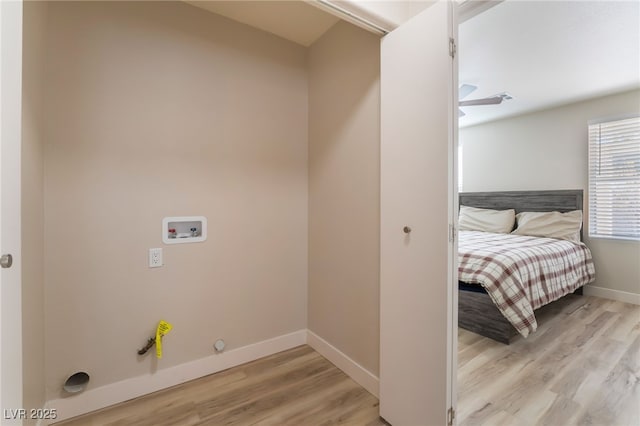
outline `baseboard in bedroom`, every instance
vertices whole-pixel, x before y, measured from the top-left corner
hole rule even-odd
[[[640,305],[640,294],[633,293],[610,289],[601,287],[591,286],[588,285],[584,287],[584,295],[594,296],[609,299],[637,305]]]
[[[70,397],[52,400],[47,403],[47,408],[56,410],[57,414],[56,422],[84,414],[173,386],[267,356],[301,345],[305,344],[307,339],[307,330],[300,330],[295,332],[256,343],[161,370],[153,374],[140,376],[92,389]]]
[[[327,359],[373,395],[379,397],[379,379],[374,375],[335,347],[311,331],[307,329],[307,344]]]

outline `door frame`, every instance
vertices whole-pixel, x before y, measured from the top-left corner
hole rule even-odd
[[[449,176],[448,183],[449,205],[450,231],[451,242],[448,260],[449,271],[448,286],[449,313],[447,325],[448,336],[447,355],[447,371],[448,377],[447,404],[451,411],[449,415],[451,424],[457,424],[456,418],[457,406],[458,324],[458,220],[459,205],[458,174],[458,147],[459,143],[458,136],[459,119],[458,112],[458,56],[457,47],[458,43],[459,7],[458,2],[448,1],[450,9],[449,15],[450,23],[450,30],[452,41],[452,76],[450,82],[450,111],[451,117],[449,143]]]
[[[0,127],[0,253],[13,255],[13,265],[9,268],[0,270],[0,401],[2,411],[2,424],[22,424],[21,418],[26,414],[16,411],[23,408],[22,355],[21,233],[21,151],[22,81],[22,45],[23,5],[22,0],[0,1]],[[7,419],[6,410],[14,410]]]

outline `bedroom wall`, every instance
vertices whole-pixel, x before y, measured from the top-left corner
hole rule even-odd
[[[90,389],[212,355],[214,339],[225,338],[229,350],[306,328],[307,258],[307,74],[303,47],[180,2],[53,2],[49,4],[47,35],[46,136],[44,155],[45,199],[46,369],[47,399],[59,398],[62,384],[71,372],[86,371],[91,375]],[[204,243],[164,245],[161,240],[161,222],[164,216],[205,215],[208,219],[209,239]],[[162,318],[175,326],[164,342],[164,357],[157,361],[152,353],[140,359],[136,354]],[[148,248],[164,248],[164,267],[148,269]]]
[[[585,215],[587,215],[588,177],[588,151],[587,122],[594,119],[640,112],[640,90],[634,90],[524,115],[460,129],[459,139],[463,147],[463,191],[571,189],[583,189],[585,193]],[[598,278],[592,286],[640,295],[640,242],[603,239],[589,239],[585,232],[585,242],[592,249]],[[585,229],[588,229],[588,216],[585,216]]]
[[[339,22],[310,47],[308,57],[309,87],[309,273],[308,328],[377,377],[379,367],[379,202],[380,145],[379,132],[379,38],[347,23]]]
[[[22,162],[21,166],[22,204],[22,283],[23,405],[26,409],[41,408],[45,403],[44,342],[44,223],[43,138],[43,86],[45,47],[47,2],[28,1],[23,3],[23,73],[22,102]],[[35,424],[35,419],[28,419],[26,424]]]

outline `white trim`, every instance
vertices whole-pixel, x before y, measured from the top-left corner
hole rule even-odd
[[[310,330],[307,330],[307,344],[312,348],[323,356],[369,392],[377,398],[379,395],[379,378],[360,365],[345,354]]]
[[[586,125],[602,124],[607,123],[614,121],[627,120],[625,119],[635,118],[639,116],[637,113],[629,113],[627,114],[623,114],[607,116],[602,117],[589,120]]]
[[[21,190],[22,106],[23,0],[7,1],[1,0],[0,5],[0,51],[2,52],[0,62],[0,175],[1,221],[2,235],[0,241],[1,254],[12,254],[13,264],[10,269],[2,268],[0,272],[2,284],[0,288],[0,406],[2,412],[0,422],[4,425],[23,425],[20,419],[5,419],[5,410],[20,410],[23,405],[22,291]]]
[[[44,407],[57,410],[57,422],[111,406],[131,399],[139,397],[183,383],[292,348],[306,343],[373,395],[379,397],[379,378],[363,367],[325,340],[309,330],[300,330],[295,332],[232,350],[161,370],[155,373],[136,377],[89,390],[73,396],[48,401]],[[38,422],[38,426],[48,425],[48,421]]]
[[[369,11],[358,4],[356,0],[342,0],[338,2],[334,0],[305,0],[305,2],[339,18],[375,34],[381,35],[385,35],[397,27],[397,23],[392,22],[380,14]]]
[[[458,17],[459,15],[458,23],[460,24],[482,13],[504,1],[505,0],[458,0]]]
[[[457,410],[458,390],[457,376],[458,372],[458,236],[459,193],[462,182],[462,177],[459,173],[462,154],[462,146],[459,142],[458,90],[459,86],[458,77],[458,61],[459,55],[453,53],[450,70],[451,76],[449,89],[451,94],[449,101],[449,139],[448,143],[449,157],[448,189],[449,221],[452,231],[447,260],[448,271],[447,282],[447,298],[448,302],[447,317],[447,381],[446,418],[448,418],[450,409],[452,414]],[[459,10],[454,3],[449,2],[449,36],[455,45],[458,45]]]
[[[623,302],[638,305],[640,305],[640,294],[627,292],[623,291],[588,285],[584,287],[584,295],[599,297]]]
[[[46,408],[57,409],[57,422],[84,414],[135,398],[211,374],[301,345],[306,344],[307,334],[306,330],[300,330],[295,332],[270,339],[182,364],[161,370],[155,373],[136,377],[89,390],[74,396],[47,401]]]

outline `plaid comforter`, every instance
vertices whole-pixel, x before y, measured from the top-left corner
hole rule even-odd
[[[502,313],[525,338],[538,327],[533,311],[595,280],[595,270],[590,251],[584,244],[555,239],[471,231],[461,231],[459,239],[459,281],[470,283],[481,284]]]

